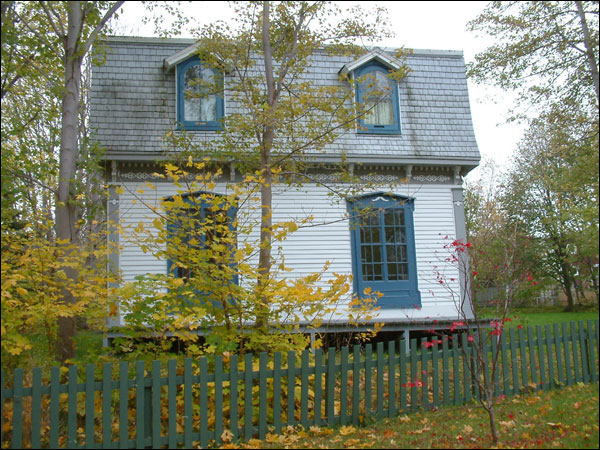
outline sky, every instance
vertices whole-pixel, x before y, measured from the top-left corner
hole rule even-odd
[[[416,49],[457,50],[463,51],[466,64],[472,62],[476,53],[481,51],[493,43],[488,36],[479,36],[466,30],[467,22],[475,18],[484,8],[488,2],[482,1],[383,1],[376,4],[387,7],[391,28],[395,34],[393,38],[376,44],[385,47],[403,47]],[[511,100],[516,96],[512,93],[504,92],[492,86],[484,86],[468,81],[471,109],[475,133],[483,161],[492,159],[500,167],[507,166],[511,156],[524,130],[520,125],[506,123]],[[185,7],[193,22],[199,25],[220,19],[224,20],[231,15],[226,2],[204,2],[198,1]],[[143,10],[139,2],[125,2],[120,29],[124,34],[150,37],[153,33],[153,25],[142,25],[139,19],[143,14]],[[376,2],[354,2],[346,1],[343,5],[363,4],[367,8]],[[477,170],[468,177],[477,176]],[[192,37],[183,33],[182,37]]]

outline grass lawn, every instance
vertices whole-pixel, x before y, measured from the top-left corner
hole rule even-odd
[[[505,324],[508,328],[520,325],[524,327],[530,326],[534,327],[538,325],[543,326],[549,324],[583,320],[583,321],[599,319],[598,307],[593,310],[566,312],[561,307],[528,307],[526,308],[512,308],[508,316],[512,320]],[[486,309],[479,311],[482,318],[492,318],[497,316],[495,309]]]
[[[265,441],[254,440],[239,444],[241,448],[439,448],[492,448],[492,442],[489,436],[489,424],[486,412],[475,404],[459,407],[446,407],[431,411],[425,411],[373,423],[363,429],[350,426],[339,427],[334,430],[313,427],[307,431],[290,430],[284,435],[268,435]],[[586,385],[581,384],[545,393],[541,392],[501,399],[496,407],[497,421],[501,440],[498,448],[557,448],[582,449],[599,447],[599,385],[595,383]],[[227,443],[221,448],[240,448]]]

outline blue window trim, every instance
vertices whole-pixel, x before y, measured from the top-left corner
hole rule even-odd
[[[195,191],[197,192],[182,194],[183,202],[192,204],[190,198],[206,195],[212,196],[218,198],[225,195],[216,193],[204,191]],[[231,206],[227,211],[230,230],[235,234],[235,226],[234,224],[237,213],[237,207]],[[175,232],[177,225],[172,221],[167,222],[167,235],[168,233],[167,245],[169,245],[170,238]],[[167,260],[167,274],[171,274],[173,269],[174,262],[170,260]],[[206,200],[201,199],[200,207],[203,211],[207,207]],[[163,202],[173,201],[175,196],[163,198]],[[238,276],[236,274],[233,279],[235,284],[239,284]],[[232,262],[233,267],[235,263]]]
[[[390,79],[393,88],[391,97],[394,116],[394,123],[387,125],[379,125],[365,124],[362,118],[358,118],[358,134],[401,134],[400,112],[399,103],[398,85],[395,81]],[[355,79],[362,77],[373,71],[378,71],[382,72],[387,76],[389,73],[389,69],[384,65],[376,61],[372,61],[356,70],[354,75]],[[358,104],[362,103],[363,94],[358,83],[356,84],[356,100]]]
[[[350,220],[351,247],[352,255],[353,284],[355,294],[361,297],[365,288],[370,288],[374,291],[379,291],[385,295],[377,300],[377,305],[383,309],[421,308],[421,296],[418,287],[413,212],[414,208],[414,198],[381,192],[377,192],[362,196],[349,198],[347,204]],[[395,209],[400,209],[404,210],[406,237],[408,272],[408,280],[387,280],[387,265],[383,263],[384,281],[365,281],[362,276],[363,270],[361,261],[361,239],[359,223],[359,213],[366,208],[373,208],[374,213],[382,215],[384,210]],[[386,262],[385,243],[381,244],[382,260]],[[380,239],[384,240],[383,220],[380,221],[382,228],[380,232]]]
[[[207,131],[218,131],[222,129],[222,122],[221,120],[224,116],[224,101],[222,95],[217,95],[217,120],[204,122],[188,121],[184,120],[184,77],[188,68],[196,64],[203,65],[197,55],[177,65],[176,74],[177,102],[177,129],[182,130],[198,131],[202,130]],[[221,87],[223,84],[223,76],[216,69],[212,69],[217,76]]]

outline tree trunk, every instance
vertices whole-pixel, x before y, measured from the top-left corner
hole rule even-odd
[[[269,123],[272,119],[272,111],[276,103],[275,83],[273,74],[272,53],[269,34],[270,30],[270,2],[264,1],[263,6],[262,38],[264,57],[264,62],[267,90],[267,101],[269,110],[264,112],[270,116],[262,135],[261,164],[261,237],[258,272],[259,272],[258,295],[262,298],[257,298],[257,308],[256,327],[266,329],[268,322],[269,307],[262,292],[262,288],[268,281],[271,268],[272,222],[272,176],[270,156],[274,138],[275,130],[273,125]]]
[[[567,304],[566,311],[573,311],[575,303],[573,296],[572,289],[573,282],[572,281],[572,277],[568,269],[565,264],[561,264],[561,282],[564,291],[567,298]]]
[[[586,50],[586,54],[588,61],[588,63],[594,84],[598,104],[600,104],[600,86],[598,66],[592,46],[592,44],[583,6],[581,1],[575,1],[584,37],[584,43]]]
[[[494,408],[493,405],[493,400],[491,406],[487,411],[489,416],[490,428],[491,433],[494,444],[497,445],[499,442],[499,437],[496,425],[496,421]]]
[[[78,242],[77,225],[77,214],[76,207],[72,201],[72,184],[75,174],[78,152],[78,144],[81,70],[82,58],[79,54],[78,41],[81,32],[82,12],[79,1],[68,2],[68,26],[67,35],[64,41],[65,88],[62,99],[62,121],[59,176],[55,210],[55,228],[58,245],[67,246],[65,258]],[[57,356],[62,363],[75,356],[75,349],[73,339],[75,335],[75,317],[61,317],[58,322]],[[76,300],[66,286],[61,290],[62,300],[65,304],[73,304]],[[66,265],[61,268],[74,284],[78,274],[76,268]]]

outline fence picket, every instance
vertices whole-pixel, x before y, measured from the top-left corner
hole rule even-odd
[[[533,329],[531,326],[528,326],[527,331],[529,352],[529,356],[531,373],[531,382],[536,389],[539,386],[538,381],[538,375],[536,355],[535,348],[535,342],[534,338]]]
[[[454,405],[458,405],[461,404],[460,385],[459,355],[459,340],[457,334],[452,334],[452,349],[453,371],[453,376],[454,398]]]
[[[406,412],[407,406],[407,362],[406,347],[405,342],[400,344],[399,370],[400,374],[400,408],[402,412]]]
[[[31,442],[31,448],[41,448],[41,423],[42,401],[42,372],[41,368],[34,368],[32,375],[32,419]]]
[[[341,425],[346,425],[348,421],[348,377],[348,360],[349,350],[348,346],[344,346],[341,350],[341,374],[340,378],[341,382],[340,389],[340,421]]]
[[[112,447],[111,405],[112,389],[111,383],[112,381],[112,365],[106,362],[103,366],[102,393],[102,440],[102,449],[108,449]]]
[[[70,366],[68,374],[68,401],[67,424],[67,448],[77,448],[77,370],[77,366]],[[109,415],[110,413],[110,407],[109,409]]]
[[[323,371],[322,367],[323,361],[323,352],[320,348],[315,350],[315,376],[314,399],[314,418],[316,426],[321,426],[322,422],[322,383]]]
[[[418,406],[418,393],[417,388],[418,384],[417,373],[417,350],[417,339],[410,339],[410,380],[409,384],[411,387],[411,404],[411,411],[417,410]]]
[[[372,350],[372,346],[370,343],[365,346],[365,415],[370,416],[372,409]]]
[[[573,372],[571,362],[571,354],[569,348],[569,344],[570,338],[566,322],[562,322],[562,331],[563,345],[565,360],[565,368],[567,377],[567,385],[573,385]]]
[[[541,387],[544,391],[548,390],[548,382],[546,374],[546,367],[543,349],[543,343],[542,328],[539,324],[536,327],[536,345],[538,353],[540,378]]]
[[[587,320],[587,335],[588,343],[587,350],[588,348],[589,365],[591,374],[590,379],[593,383],[598,381],[598,373],[596,370],[596,355],[594,343],[594,338],[592,320]]]
[[[176,377],[176,360],[172,359],[168,361],[167,372],[168,379],[167,383],[168,397],[168,448],[176,448],[177,444],[177,436],[176,417],[177,405],[176,398],[177,394]]]
[[[199,358],[200,392],[200,448],[207,448],[209,440],[208,431],[208,361],[206,357]]]
[[[397,415],[396,402],[396,360],[395,341],[389,341],[388,344],[388,417],[394,417]]]
[[[377,388],[377,411],[376,416],[378,419],[382,419],[384,415],[384,382],[384,365],[383,342],[379,342],[377,345],[377,382],[376,380]]]
[[[578,332],[580,347],[583,376],[583,381],[587,383],[590,381],[590,372],[588,366],[589,359],[587,353],[586,339],[583,322],[581,319],[578,323]]]
[[[420,348],[421,356],[420,361],[421,367],[421,371],[419,375],[421,379],[422,386],[421,397],[421,406],[425,409],[428,405],[428,386],[427,381],[429,371],[428,370],[428,351],[426,350],[425,343],[427,342],[427,338],[422,338]]]
[[[280,352],[276,352],[274,355],[273,387],[273,407],[274,429],[274,434],[280,434],[282,428],[281,421],[282,402],[281,401],[281,366],[282,356]]]
[[[554,342],[556,356],[558,377],[558,381],[561,383],[566,383],[565,372],[564,374],[563,357],[563,353],[561,347],[562,340],[560,337],[560,333],[559,326],[556,322],[553,326],[553,330],[554,334],[553,338]]]
[[[326,379],[326,413],[328,426],[332,427],[335,423],[335,400],[334,402],[336,377],[335,362],[335,348],[330,347],[328,351]]]
[[[527,390],[528,382],[527,357],[526,352],[524,333],[521,326],[518,330],[518,338],[520,351],[521,371],[521,380],[523,388]]]
[[[516,338],[515,331],[514,327],[509,329],[510,346],[512,369],[513,388],[513,392],[516,394],[522,391],[519,380],[518,361]]]
[[[129,390],[129,377],[128,379],[129,366],[128,362],[124,361],[119,363],[119,444],[119,448],[124,449],[129,447],[129,423],[128,412]],[[86,436],[87,438],[87,431]]]
[[[467,333],[461,333],[461,341],[462,349],[461,354],[463,361],[464,390],[465,398],[465,402],[467,403],[471,401],[472,393],[472,384],[473,382],[471,374],[470,365],[470,348],[468,342],[468,338]]]
[[[192,444],[193,420],[193,407],[192,403],[193,399],[192,392],[192,358],[184,358],[183,390],[184,394],[184,446],[187,448],[191,448]],[[219,412],[218,408],[215,408],[215,413]]]
[[[95,436],[94,432],[95,412],[95,405],[94,401],[95,393],[95,368],[93,364],[86,365],[85,388],[85,432],[86,436],[85,443],[85,448],[90,449],[95,447]]]
[[[144,365],[144,361],[138,361],[136,364],[136,446],[139,450],[145,448],[145,423],[144,419],[145,415],[144,406],[145,395],[144,394],[145,388]]]
[[[250,439],[253,435],[253,404],[252,387],[253,383],[252,378],[253,367],[252,354],[248,353],[245,356],[244,371],[245,369],[244,380],[244,435],[245,439]]]
[[[295,417],[295,362],[296,356],[294,351],[288,351],[287,387],[288,391],[287,396],[287,426],[294,426],[295,424],[294,415]]]
[[[24,373],[23,369],[15,369],[14,375],[13,396],[13,424],[12,428],[13,440],[13,448],[22,448],[22,435],[23,413],[23,385]]]
[[[261,352],[259,356],[259,416],[258,433],[259,439],[263,440],[266,436],[267,430],[267,358],[268,356],[266,352]]]
[[[145,390],[146,396],[146,411],[148,414],[146,417],[146,436],[151,438],[153,448],[159,448],[162,446],[161,441],[161,436],[162,432],[161,427],[161,409],[162,397],[161,374],[161,362],[156,360],[152,361],[151,382],[151,387]]]
[[[570,339],[572,343],[572,351],[573,363],[575,378],[575,382],[581,382],[583,379],[581,373],[581,366],[578,349],[578,343],[579,343],[577,330],[576,328],[576,324],[573,320],[570,323]]]
[[[352,401],[352,425],[359,425],[360,390],[360,345],[354,345],[353,350],[353,378]],[[317,422],[316,425],[320,425]]]
[[[443,371],[443,405],[450,405],[449,382],[449,355],[448,340],[446,334],[443,339],[442,346]]]
[[[218,446],[222,443],[222,436],[224,429],[224,422],[223,413],[224,409],[223,404],[223,383],[224,379],[223,368],[223,355],[217,355],[215,359],[215,441]],[[190,448],[187,445],[186,448]]]
[[[239,437],[238,405],[238,356],[234,354],[230,359],[230,424],[232,436],[234,441],[238,441]]]
[[[545,325],[544,330],[545,328],[545,345],[547,357],[549,378],[548,382],[549,389],[554,387],[555,376],[553,355],[552,348],[552,339],[551,334],[550,325]]]
[[[50,397],[50,448],[58,448],[59,438],[59,423],[60,407],[59,403],[60,401],[59,397],[60,379],[60,369],[57,367],[51,367],[51,374]]]

